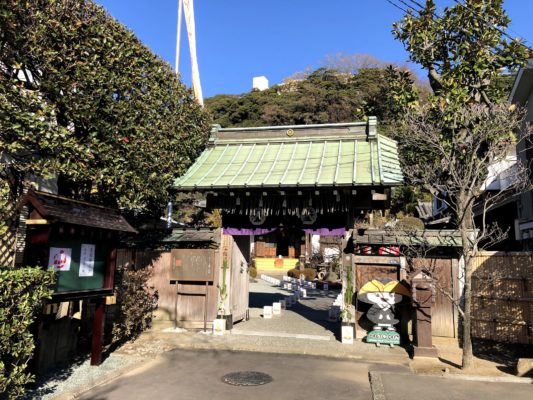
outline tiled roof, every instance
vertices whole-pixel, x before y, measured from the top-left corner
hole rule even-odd
[[[374,132],[367,134],[367,123],[353,123],[351,124],[330,124],[324,125],[235,129],[218,129],[211,141],[211,146],[206,149],[186,173],[175,181],[175,187],[184,190],[199,190],[243,188],[326,187],[393,186],[401,184],[403,180],[399,162],[396,141]]]
[[[22,205],[30,203],[44,218],[59,222],[77,225],[124,232],[136,233],[137,231],[115,210],[86,202],[73,200],[68,198],[47,193],[35,191],[30,191],[22,201]]]

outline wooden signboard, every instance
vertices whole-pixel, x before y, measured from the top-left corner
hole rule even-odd
[[[182,282],[186,281],[207,282],[213,282],[215,277],[215,271],[214,250],[210,249],[176,249],[171,252],[172,273],[171,280]]]
[[[56,270],[57,276],[57,280],[55,288],[55,293],[60,293],[86,291],[104,288],[108,247],[104,245],[105,244],[85,239],[58,239],[50,241],[48,253],[48,261],[47,268]]]

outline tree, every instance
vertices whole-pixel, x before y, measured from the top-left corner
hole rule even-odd
[[[472,275],[472,260],[480,248],[503,239],[506,234],[498,226],[487,224],[486,212],[505,196],[525,190],[529,180],[523,165],[515,164],[514,179],[506,186],[495,192],[486,190],[485,183],[499,174],[498,168],[506,165],[506,158],[517,142],[513,133],[522,123],[522,113],[505,105],[497,105],[504,99],[498,82],[502,69],[513,70],[525,61],[527,50],[519,40],[509,40],[504,31],[511,22],[502,7],[502,0],[466,0],[444,10],[441,16],[437,15],[434,0],[426,0],[425,7],[418,11],[418,16],[411,9],[403,20],[394,25],[394,36],[404,44],[412,61],[419,63],[427,72],[433,92],[428,106],[407,112],[400,124],[399,140],[406,178],[410,183],[422,186],[448,205],[462,239],[461,255],[465,262],[463,304],[453,299],[462,317],[463,331],[463,368],[470,368],[473,364],[471,333]],[[477,227],[474,220],[475,213],[480,213],[481,222]],[[522,140],[527,140],[527,132]]]
[[[415,163],[403,166],[404,175],[412,185],[421,187],[431,193],[438,199],[446,203],[454,218],[461,240],[459,255],[464,261],[464,291],[461,298],[454,297],[452,293],[446,293],[462,317],[463,339],[463,368],[471,368],[473,361],[471,334],[471,317],[473,260],[480,251],[506,238],[507,232],[502,230],[497,224],[488,222],[486,218],[487,211],[508,197],[531,188],[527,169],[521,163],[509,165],[508,158],[517,144],[513,132],[522,125],[523,114],[507,105],[495,105],[490,108],[484,105],[473,104],[462,107],[454,114],[459,126],[449,134],[450,140],[443,141],[443,135],[449,128],[442,115],[436,115],[434,110],[427,107],[409,113],[401,122],[399,129],[404,135],[399,147],[417,147],[420,153],[429,154],[434,162]],[[490,183],[500,178],[500,174],[510,175],[511,179],[501,180],[494,190],[487,189]],[[521,140],[528,140],[531,134],[531,130],[525,130]],[[476,224],[474,220],[476,215],[480,215],[480,221]]]
[[[303,73],[296,79],[287,79],[284,83],[263,91],[254,91],[241,95],[218,95],[206,100],[206,107],[212,112],[214,121],[224,127],[240,127],[253,126],[351,122],[363,119],[368,116],[376,116],[380,122],[380,128],[384,133],[388,132],[387,123],[399,109],[397,102],[411,103],[418,101],[418,94],[427,91],[422,87],[414,89],[412,77],[408,72],[396,67],[380,67],[364,68],[360,67],[355,71],[343,72],[328,68],[321,68]],[[407,99],[391,95],[406,86],[411,89],[411,97]]]
[[[504,31],[511,22],[502,7],[503,0],[467,0],[452,7],[446,7],[440,17],[436,12],[436,6],[433,0],[426,0],[425,8],[419,10],[417,16],[411,8],[402,20],[394,25],[393,32],[396,38],[402,42],[410,55],[410,60],[421,65],[427,72],[430,85],[440,104],[451,112],[457,107],[474,101],[489,105],[494,102],[494,97],[490,98],[488,91],[494,79],[501,74],[502,69],[513,69],[521,65],[527,57],[527,50],[518,39],[509,40]]]
[[[1,177],[10,184],[11,193],[19,193],[21,182],[30,174],[42,176],[59,174],[60,193],[113,206],[154,211],[165,205],[168,200],[168,191],[174,179],[185,171],[203,149],[209,133],[208,117],[195,102],[191,92],[181,83],[168,64],[154,55],[128,30],[90,0],[33,0],[29,2],[6,0],[0,6],[0,150],[2,165]]]

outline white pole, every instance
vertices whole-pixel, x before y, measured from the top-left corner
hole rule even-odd
[[[181,2],[184,0],[178,0],[178,5],[177,26],[176,51],[175,66],[175,71],[177,75],[179,72],[179,64],[180,52],[181,34],[182,12],[182,7],[183,3]]]
[[[194,15],[194,7],[193,0],[184,0],[184,9],[186,26],[188,34],[190,53],[191,58],[192,78],[192,83],[193,89],[196,99],[201,106],[203,106],[203,97],[201,88],[199,71],[196,52],[195,24]]]

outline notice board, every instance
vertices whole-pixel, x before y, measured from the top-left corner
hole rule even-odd
[[[171,280],[184,281],[209,282],[214,281],[215,275],[215,250],[211,249],[174,249],[171,253],[171,263],[172,261],[171,269],[172,273]]]
[[[48,255],[48,269],[54,269],[57,275],[57,279],[55,289],[56,293],[74,292],[101,289],[103,288],[106,269],[107,257],[107,247],[104,243],[91,241],[90,239],[76,238],[77,239],[65,238],[59,238],[50,241]]]

